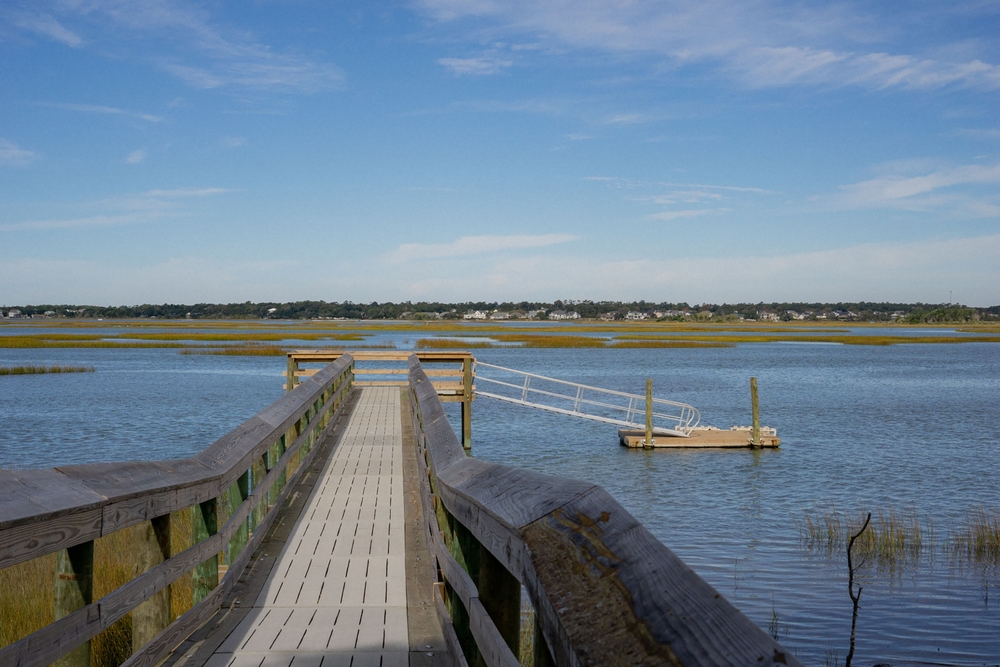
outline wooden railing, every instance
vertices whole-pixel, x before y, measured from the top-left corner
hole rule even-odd
[[[1,649],[0,664],[28,667],[53,663],[68,667],[90,665],[90,640],[131,612],[133,653],[125,665],[154,665],[214,613],[239,577],[297,479],[318,450],[315,446],[332,427],[353,383],[353,358],[346,354],[192,458],[166,461],[94,464],[15,472],[0,472],[0,569],[56,553],[55,622]],[[99,600],[93,600],[95,539],[145,523],[130,547],[144,572]],[[191,572],[193,592],[190,609],[170,623],[170,584]],[[170,554],[171,513],[190,511],[192,547]],[[225,554],[227,563],[220,568],[220,553]],[[229,518],[219,527],[219,516]]]
[[[421,467],[426,528],[439,575],[435,603],[453,650],[471,665],[519,665],[521,585],[526,591],[535,612],[534,646],[527,648],[536,665],[800,665],[797,659],[726,600],[659,541],[599,486],[473,459],[462,448],[417,357],[409,361],[411,411]]]
[[[462,443],[468,452],[472,447],[472,403],[475,397],[475,359],[469,351],[453,351],[423,350],[415,352],[397,351],[351,351],[356,363],[355,376],[381,377],[381,380],[358,379],[355,386],[407,386],[408,360],[414,353],[421,363],[432,366],[424,371],[432,381],[441,402],[457,402],[461,403]],[[310,349],[287,352],[286,390],[290,390],[304,377],[309,377],[320,369],[316,366],[331,363],[347,352],[343,350]]]

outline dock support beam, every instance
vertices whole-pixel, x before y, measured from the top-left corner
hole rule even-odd
[[[760,427],[760,420],[758,400],[758,389],[756,377],[751,377],[750,382],[752,409],[752,436],[751,445],[757,447],[761,446]]]
[[[471,452],[472,442],[472,416],[471,412],[473,388],[472,357],[463,359],[463,393],[461,405],[462,429],[462,443],[467,454]]]
[[[93,571],[94,541],[89,541],[58,552],[56,563],[55,598],[55,620],[60,619],[92,603],[93,599]],[[87,641],[53,663],[57,667],[90,667],[91,642]]]
[[[645,410],[645,438],[644,448],[653,448],[652,415],[653,417],[652,404],[652,378],[647,378],[646,383]]]

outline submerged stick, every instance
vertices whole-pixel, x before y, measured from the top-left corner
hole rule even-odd
[[[870,522],[871,517],[871,513],[869,512],[863,525],[859,531],[850,538],[847,548],[847,554],[849,573],[849,594],[853,604],[852,625],[850,639],[850,647],[845,662],[845,667],[850,667],[855,648],[856,628],[856,623],[858,614],[860,597],[863,587],[859,586],[855,596],[853,583],[854,577],[854,569],[852,559],[852,549],[855,541],[867,528]]]

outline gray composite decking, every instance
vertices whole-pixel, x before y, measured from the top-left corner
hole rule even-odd
[[[394,387],[363,387],[340,443],[324,467],[316,485],[250,612],[209,658],[207,667],[291,667],[386,667],[408,665],[408,641],[403,500],[404,496],[400,390]]]

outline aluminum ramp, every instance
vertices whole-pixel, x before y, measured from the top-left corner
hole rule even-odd
[[[475,366],[475,395],[537,409],[635,429],[645,429],[646,396],[610,390],[552,378],[476,361]],[[653,434],[687,438],[700,421],[699,411],[691,405],[666,399],[652,398]]]

